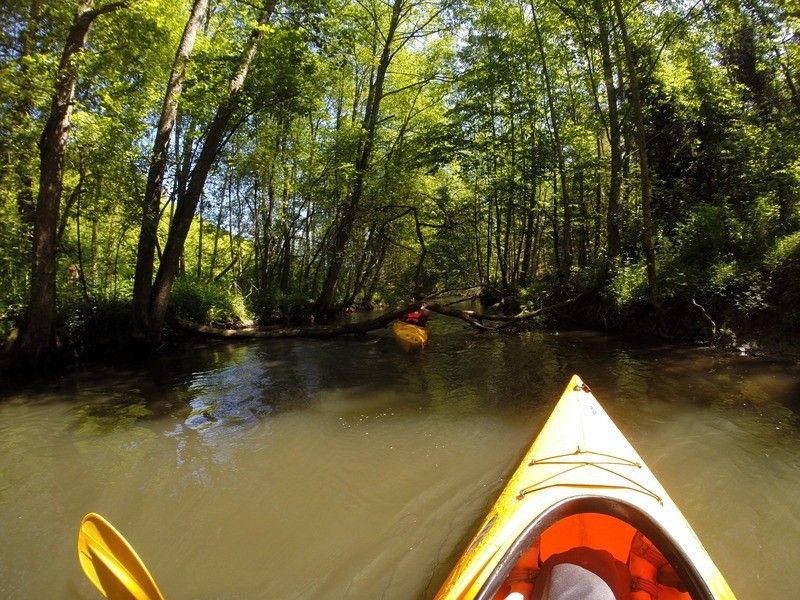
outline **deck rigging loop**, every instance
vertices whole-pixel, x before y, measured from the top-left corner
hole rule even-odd
[[[656,500],[659,504],[663,504],[662,498],[632,478],[618,472],[610,467],[614,466],[623,467],[642,468],[642,464],[619,456],[582,449],[578,447],[574,452],[534,460],[529,463],[528,467],[547,465],[562,465],[568,467],[533,484],[524,488],[518,493],[517,498],[521,500],[525,495],[548,488],[557,487],[598,488],[611,489],[626,489],[649,496]],[[593,467],[608,473],[628,483],[626,484],[593,484],[562,482],[548,483],[552,480],[584,467]],[[599,457],[609,460],[568,459],[587,455]]]
[[[534,466],[544,464],[600,464],[628,466],[639,468],[642,467],[641,463],[621,457],[615,455],[587,450],[582,450],[579,445],[574,452],[557,455],[531,461],[528,466]],[[558,460],[582,455],[592,455],[607,458],[613,460],[607,461],[590,461],[584,460],[580,461]]]

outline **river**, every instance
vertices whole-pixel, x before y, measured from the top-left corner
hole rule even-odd
[[[194,342],[135,365],[92,366],[47,382],[0,393],[0,596],[4,598],[99,598],[79,569],[75,544],[78,525],[85,512],[98,511],[116,525],[142,556],[168,599],[431,598],[538,431],[573,372],[580,374],[676,501],[741,600],[800,596],[800,372],[794,365],[700,349],[627,341],[595,333],[535,333],[502,336],[477,334],[456,321],[433,317],[430,348],[417,355],[404,354],[386,331],[355,339],[262,341],[240,343]]]

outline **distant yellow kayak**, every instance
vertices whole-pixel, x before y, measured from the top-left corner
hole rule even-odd
[[[627,598],[634,600],[734,600],[734,594],[676,505],[578,376],[574,376],[538,437],[436,596],[438,600],[472,599],[523,600],[555,597],[570,585],[585,585],[582,597]],[[592,586],[603,593],[595,596],[584,591]]]
[[[428,331],[423,327],[400,321],[395,321],[392,328],[395,338],[400,345],[408,351],[419,350],[427,345],[428,337]]]

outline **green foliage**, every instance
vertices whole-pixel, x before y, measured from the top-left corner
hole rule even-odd
[[[231,290],[229,286],[201,281],[191,277],[183,277],[176,280],[172,294],[170,308],[179,316],[199,323],[235,325],[251,320],[251,316],[247,308],[244,297],[237,291]]]
[[[765,266],[768,270],[774,290],[773,294],[779,313],[787,323],[796,326],[800,326],[800,231],[778,239],[774,246],[768,253],[765,260]]]
[[[743,268],[741,264],[733,261],[728,263],[720,263],[712,267],[708,283],[704,288],[704,295],[708,297],[715,307],[718,314],[728,316],[749,317],[768,307],[767,299],[769,292],[768,282],[759,270]]]
[[[623,310],[630,308],[632,305],[641,304],[645,302],[647,298],[647,290],[646,267],[645,262],[637,262],[639,263],[626,264],[619,267],[609,283],[608,288],[614,303],[618,309]]]
[[[256,318],[265,323],[269,323],[288,318],[305,316],[308,312],[309,306],[313,300],[300,290],[281,291],[278,286],[272,285],[265,290],[259,290],[258,294],[247,299],[248,306]]]
[[[792,272],[800,273],[800,232],[796,232],[778,239],[772,248],[765,257],[765,266],[772,271],[776,273],[782,273],[787,275]]]
[[[240,322],[250,317],[241,289],[253,314],[269,320],[305,313],[319,296],[330,264],[342,260],[333,304],[339,306],[402,301],[417,293],[480,284],[518,291],[531,306],[601,286],[600,303],[622,315],[633,314],[649,304],[642,241],[643,217],[629,82],[616,16],[575,0],[529,4],[507,0],[404,3],[374,133],[364,130],[365,116],[393,3],[328,2],[280,2],[259,43],[254,60],[188,234],[172,302],[175,312],[202,322]],[[783,39],[797,23],[790,6],[763,2],[688,4],[621,0],[634,44],[642,87],[660,292],[666,304],[684,305],[696,298],[716,319],[754,315],[768,306],[791,314],[800,304],[800,143],[796,73],[800,72],[800,46]],[[66,156],[61,213],[65,218],[56,267],[61,325],[78,339],[97,315],[108,315],[130,299],[149,154],[167,80],[190,5],[189,0],[141,0],[96,21],[87,50],[76,60],[79,80]],[[0,7],[0,307],[2,334],[21,312],[29,285],[32,212],[38,184],[38,140],[49,109],[56,67],[76,3],[9,0]],[[195,164],[200,146],[253,30],[260,3],[213,1],[190,60],[168,159],[157,245],[163,252],[175,200]],[[611,106],[621,115],[622,187],[616,214],[611,217]],[[608,240],[615,222],[621,242],[616,265],[607,264]],[[602,40],[606,42],[616,101],[606,95]],[[340,231],[350,231],[341,252],[334,242]],[[363,196],[351,207],[354,189],[363,185]],[[366,146],[372,150],[366,165],[359,163]],[[599,40],[603,18],[609,38]]]
[[[735,234],[736,224],[732,223],[726,207],[704,204],[693,208],[687,217],[676,229],[673,243],[678,249],[680,262],[684,265],[692,265],[699,268],[707,266],[715,262],[732,250],[734,246],[731,242],[731,234]]]

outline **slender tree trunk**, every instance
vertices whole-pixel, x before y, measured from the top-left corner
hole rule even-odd
[[[552,89],[552,85],[542,38],[534,2],[531,1],[532,18],[536,37],[542,63],[542,73],[545,85],[547,105],[550,118],[554,149],[556,154],[562,203],[563,217],[563,239],[561,243],[563,250],[563,264],[557,260],[559,278],[563,279],[568,275],[572,265],[571,244],[571,212],[565,162],[560,137],[559,121],[555,109],[555,103]]]
[[[33,0],[30,4],[27,22],[18,39],[20,56],[19,67],[20,88],[17,100],[11,113],[16,116],[16,125],[18,132],[22,133],[24,137],[16,163],[15,170],[19,183],[19,188],[17,194],[17,208],[21,223],[25,228],[25,236],[29,236],[34,223],[35,210],[33,180],[30,167],[33,160],[32,139],[28,138],[29,121],[33,107],[33,96],[35,88],[30,73],[30,66],[27,58],[36,51],[36,30],[40,26],[41,16],[41,6],[40,0]]]
[[[67,39],[60,59],[50,111],[39,142],[40,164],[39,188],[34,223],[31,286],[26,316],[16,349],[20,359],[32,365],[47,359],[55,348],[55,331],[56,273],[57,229],[63,184],[64,159],[71,122],[78,73],[73,62],[75,55],[84,49],[92,23],[100,16],[122,7],[125,3],[115,2],[93,9],[92,2],[84,2],[79,7],[67,35]]]
[[[593,217],[594,221],[593,230],[593,250],[596,256],[602,251],[601,238],[603,228],[602,224],[603,208],[602,204],[603,194],[603,172],[602,159],[603,155],[601,134],[598,130],[595,137],[596,145],[595,179],[594,192],[594,208]]]
[[[494,86],[490,84],[489,116],[491,127],[491,192],[489,213],[490,217],[494,212],[495,224],[493,229],[496,261],[497,267],[499,268],[502,287],[507,289],[507,280],[505,268],[502,258],[501,229],[502,227],[501,212],[499,203],[498,182],[498,149],[497,116],[495,97],[495,91]]]
[[[394,0],[389,24],[385,34],[384,43],[374,79],[371,83],[362,125],[363,135],[358,159],[356,163],[349,196],[343,211],[342,219],[334,236],[330,261],[320,295],[315,304],[315,312],[324,314],[330,307],[334,299],[337,283],[344,259],[344,252],[356,220],[357,213],[364,191],[365,179],[370,163],[378,121],[381,102],[384,95],[383,89],[387,72],[394,54],[392,49],[403,12],[404,0]]]
[[[289,170],[287,166],[284,170],[284,177],[281,204],[283,227],[283,251],[279,274],[279,288],[284,294],[288,292],[290,287],[292,255],[292,246],[297,218],[293,213],[290,219],[289,192],[290,179],[294,181],[294,169]]]
[[[263,262],[264,266],[261,275],[261,286],[262,290],[266,290],[269,284],[269,278],[271,266],[270,263],[272,256],[272,218],[275,201],[275,196],[274,183],[271,174],[267,188],[267,206],[263,217],[264,221],[263,226],[263,249],[264,253]]]
[[[216,268],[218,256],[218,247],[223,215],[222,204],[220,204],[217,211],[217,218],[215,224],[212,251],[212,255],[210,261],[208,276],[209,281],[214,281],[214,272]],[[257,234],[254,238],[254,243],[257,243],[258,239]],[[224,189],[228,186],[224,186],[223,191]]]
[[[79,279],[82,289],[83,297],[86,304],[90,305],[90,299],[87,282],[85,274],[85,267],[83,255],[81,228],[81,201],[83,194],[82,186],[79,186],[76,205],[76,239],[78,259],[78,273]],[[84,179],[82,163],[79,168],[81,172],[81,182]]]
[[[478,190],[478,180],[476,175],[473,208],[473,228],[475,247],[476,265],[479,283],[483,286],[485,282],[484,281],[482,262],[482,258],[483,254],[482,250],[482,246],[480,238],[480,202]]]
[[[516,164],[516,134],[514,114],[515,106],[514,101],[513,86],[509,91],[510,151],[511,156],[509,177],[511,185],[507,192],[505,211],[505,224],[503,258],[505,265],[506,281],[503,283],[507,290],[515,283],[517,267],[516,253],[509,257],[513,245],[513,241],[511,236],[514,219],[514,202],[516,190],[515,180]]]
[[[560,246],[558,212],[556,191],[557,189],[557,183],[554,179],[552,186],[553,186],[552,205],[552,230],[553,254],[554,264],[556,268],[556,273],[559,274],[559,277],[563,278],[562,272]]]
[[[359,291],[361,291],[369,275],[369,267],[368,260],[370,260],[374,243],[375,234],[377,229],[377,224],[373,223],[373,225],[369,228],[363,249],[360,254],[360,258],[355,267],[356,281],[351,291],[345,296],[344,307],[352,306]]]
[[[133,294],[132,336],[136,339],[145,339],[149,326],[149,313],[154,265],[154,254],[156,245],[163,184],[171,135],[176,121],[179,101],[182,91],[186,67],[194,47],[195,41],[208,5],[208,0],[194,0],[189,18],[184,28],[182,38],[176,53],[163,101],[161,113],[151,153],[150,164],[143,202],[143,210],[140,233],[138,242]]]
[[[578,185],[578,204],[581,220],[579,232],[580,237],[578,244],[578,263],[580,268],[583,269],[587,266],[587,258],[589,235],[589,214],[586,201],[585,187],[585,176],[582,168],[576,174]]]
[[[534,239],[531,262],[531,274],[535,276],[538,271],[540,251],[541,251],[541,240],[545,227],[542,217],[543,213],[538,213],[534,233]]]
[[[519,283],[521,287],[525,287],[528,283],[530,276],[530,272],[532,252],[534,236],[534,208],[529,208],[526,215],[525,224],[525,229],[523,237],[523,246],[522,263],[519,276]],[[536,211],[536,220],[538,224],[539,213]]]
[[[381,243],[373,277],[365,292],[364,299],[365,306],[371,304],[373,298],[377,290],[378,284],[380,280],[380,275],[389,245],[388,238],[384,238]]]
[[[629,38],[624,12],[620,0],[613,0],[625,54],[628,76],[628,84],[633,111],[641,180],[641,202],[643,217],[643,227],[642,238],[646,261],[647,275],[651,303],[655,311],[660,311],[655,254],[653,239],[653,228],[651,202],[651,187],[649,163],[647,153],[646,134],[643,111],[640,93],[639,81],[631,42]]]
[[[427,248],[422,230],[418,212],[416,208],[413,208],[412,212],[414,217],[415,227],[415,231],[420,247],[420,252],[415,272],[414,298],[416,299],[421,297],[423,290],[423,284],[422,279],[424,264],[427,253]]]
[[[198,232],[197,255],[196,277],[197,277],[198,282],[202,277],[203,247],[204,229],[204,223],[203,212],[204,208],[203,195],[201,192],[198,209]]]
[[[611,157],[611,171],[606,223],[608,254],[607,267],[612,269],[620,253],[620,236],[618,218],[622,176],[622,157],[621,132],[617,97],[613,74],[613,66],[610,50],[608,20],[602,0],[593,0],[594,8],[598,21],[599,37],[601,52],[604,84],[608,108],[608,129]]]

